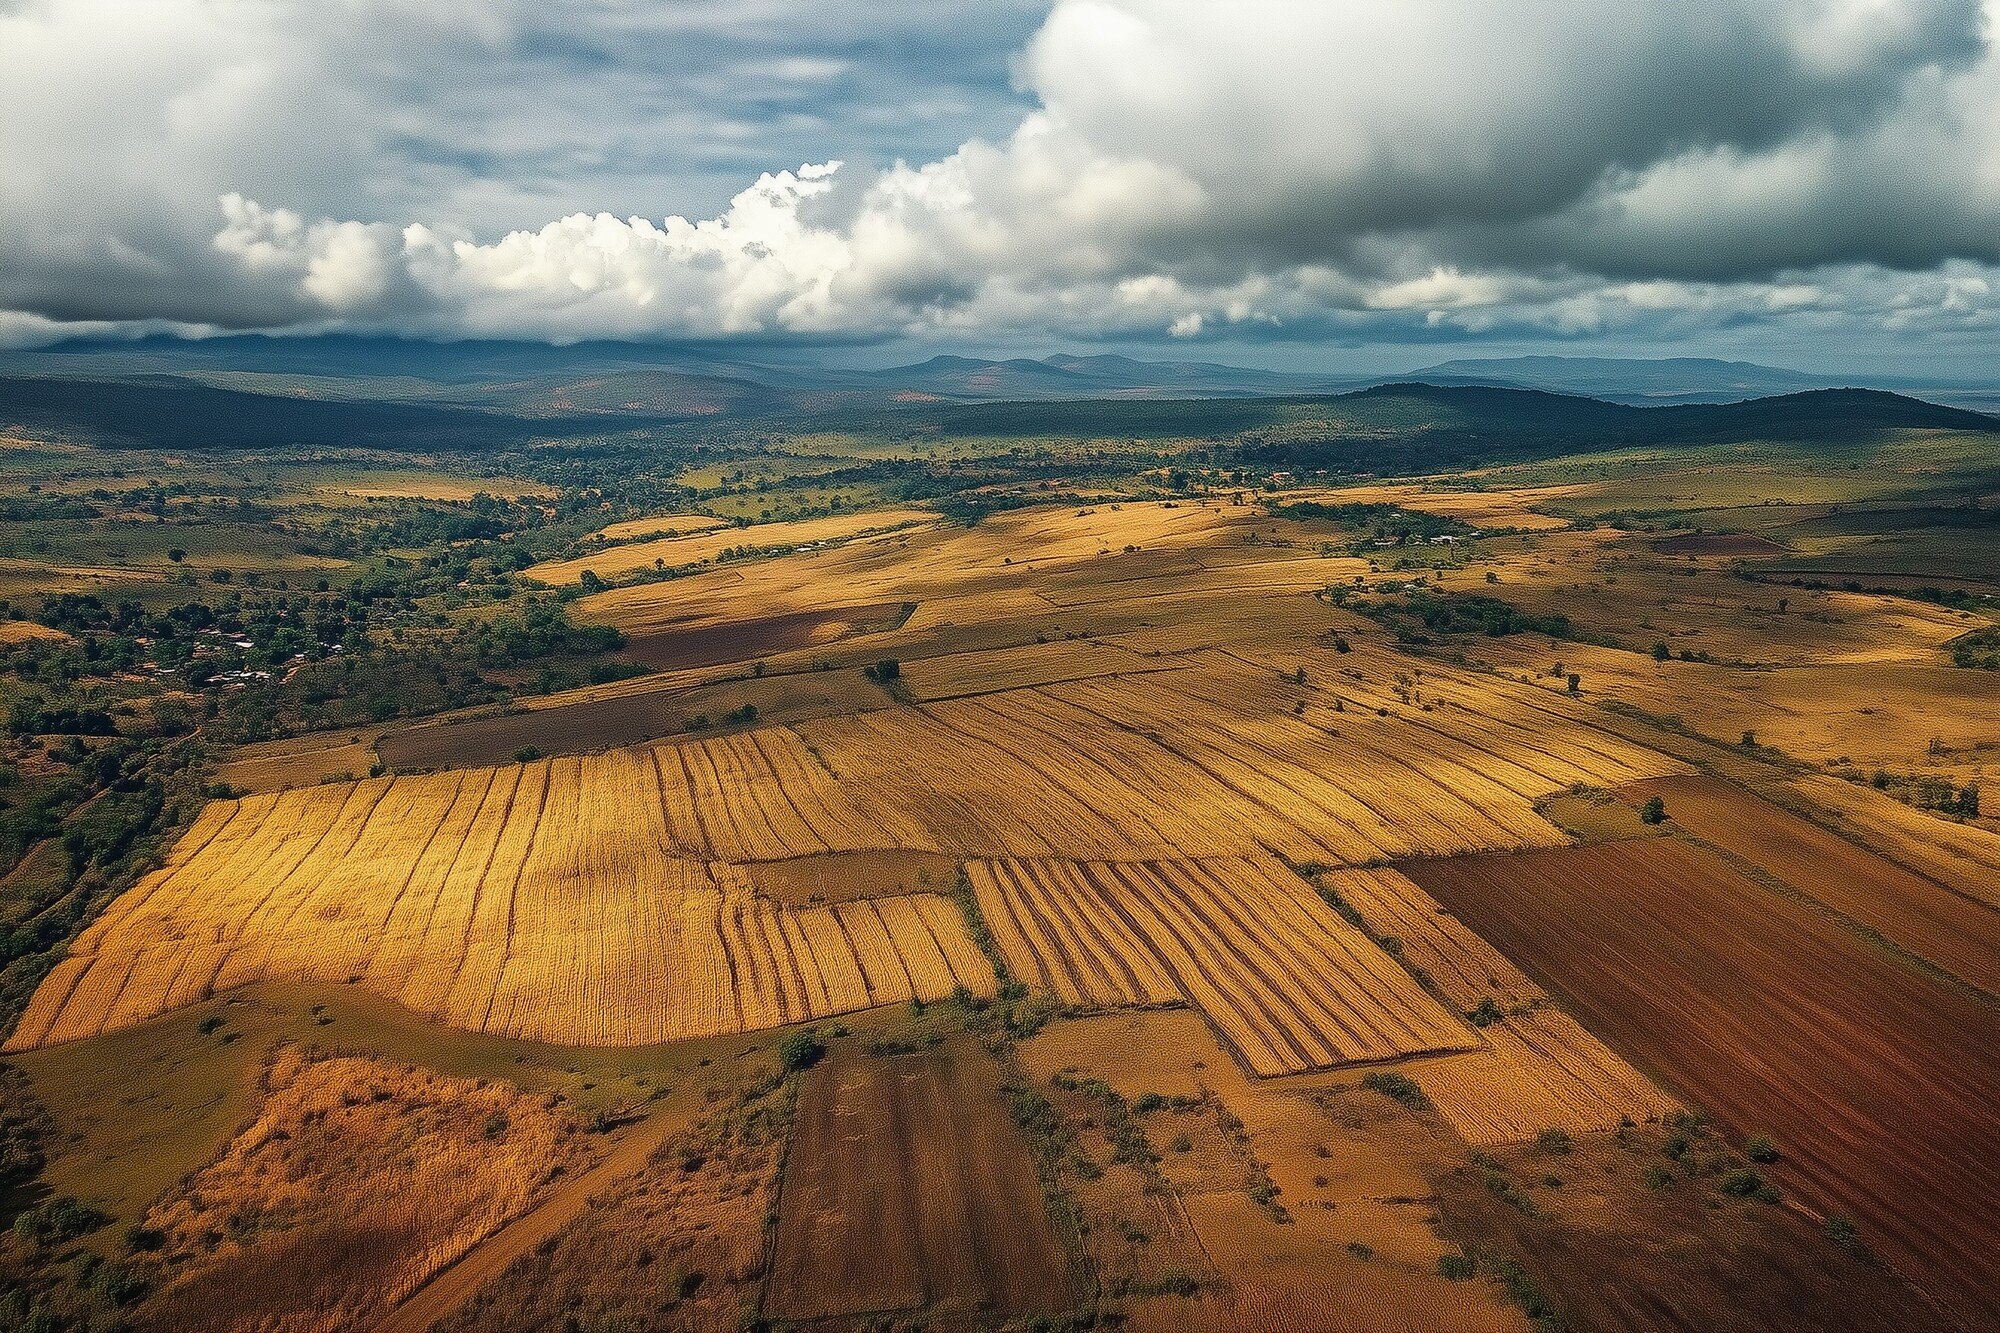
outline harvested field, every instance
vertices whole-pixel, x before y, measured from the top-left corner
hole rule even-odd
[[[368,776],[376,760],[377,731],[325,733],[239,747],[215,770],[218,781],[249,792],[268,792],[314,785],[326,780],[340,780]]]
[[[2000,909],[2000,835],[1988,828],[1939,820],[1863,786],[1824,776],[1808,776],[1797,781],[1795,788],[1817,808],[1834,813],[1843,825],[1876,850],[1946,886],[1958,894]]]
[[[502,1083],[473,1082],[364,1058],[315,1059],[286,1047],[265,1078],[265,1100],[256,1120],[224,1152],[151,1212],[146,1223],[164,1234],[165,1291],[147,1306],[143,1326],[165,1330],[265,1330],[305,1333],[357,1327],[385,1310],[528,1206],[554,1171],[588,1162],[590,1141],[549,1098],[527,1096]]]
[[[936,1306],[1006,1318],[1068,1310],[1078,1302],[1080,1287],[1050,1223],[1036,1169],[1006,1106],[997,1064],[971,1039],[958,1039],[923,1055],[877,1057],[845,1046],[808,1078],[794,1114],[794,1137],[787,1154],[764,1313],[781,1319],[800,1320]]]
[[[914,698],[925,702],[1101,676],[1116,676],[1181,666],[1180,661],[1149,658],[1113,644],[1086,641],[1076,642],[1060,641],[985,652],[946,655],[906,664],[902,677]]]
[[[725,520],[702,514],[670,514],[622,521],[604,526],[591,535],[607,542],[626,542],[657,537],[677,537],[712,530],[726,525]]]
[[[1454,519],[1476,527],[1528,531],[1562,530],[1571,524],[1567,518],[1538,512],[1531,506],[1556,504],[1577,488],[1561,486],[1486,491],[1449,489],[1445,486],[1394,484],[1370,485],[1286,493],[1278,500],[1307,499],[1330,505],[1357,504],[1388,504],[1412,511]]]
[[[723,861],[864,849],[874,838],[869,823],[822,780],[819,804],[810,802],[809,757],[773,744],[785,734],[731,737],[680,750],[634,751],[435,776],[377,780],[211,804],[167,861],[93,923],[43,986],[9,1042],[17,1050],[128,1026],[233,987],[268,979],[351,981],[456,1027],[572,1044],[631,1045],[780,1025],[883,1003],[944,996],[959,984],[989,994],[995,983],[952,904],[933,894],[899,896],[791,911],[755,895],[740,868],[709,859],[708,848],[725,849]]]
[[[1183,1000],[1199,1006],[1254,1073],[1274,1075],[1416,1053],[1468,1048],[1477,1042],[1469,1028],[1439,1007],[1391,958],[1329,908],[1299,877],[1274,859],[1101,863],[1002,860],[968,866],[982,911],[1012,972],[1030,985],[1051,991],[1072,1007],[1151,1006]]]
[[[1481,935],[1549,985],[1591,1028],[1656,1072],[1737,1135],[1771,1133],[1786,1155],[1778,1177],[1815,1209],[1855,1219],[1865,1240],[1966,1327],[1990,1327],[2000,1316],[2000,1216],[1989,1205],[2000,1193],[2000,1012],[1903,966],[1816,910],[1760,887],[1721,861],[1676,839],[1656,838],[1502,857],[1471,857],[1412,864],[1409,874]]]
[[[1377,938],[1395,938],[1401,958],[1424,974],[1432,988],[1464,1013],[1489,1000],[1502,1016],[1480,1028],[1481,1049],[1404,1067],[1403,1071],[1417,1080],[1448,1122],[1470,1143],[1487,1146],[1531,1140],[1544,1129],[1559,1128],[1577,1134],[1614,1128],[1624,1119],[1645,1123],[1675,1108],[1675,1103],[1550,1001],[1549,997],[1501,954],[1446,911],[1408,877],[1394,869],[1327,872],[1319,881],[1354,908]]]
[[[715,529],[648,541],[632,542],[568,560],[544,562],[526,569],[525,576],[555,588],[575,584],[587,570],[608,582],[664,564],[670,568],[711,561],[727,550],[796,547],[843,540],[939,520],[936,513],[923,510],[887,509],[811,519]]]
[[[2000,909],[1954,893],[1800,817],[1718,779],[1698,774],[1650,780],[1624,789],[1634,805],[1655,794],[1662,798],[1674,825],[1756,867],[1846,917],[1880,933],[1887,940],[1993,995],[2000,996]]]
[[[639,678],[639,688],[614,691],[598,687],[532,700],[514,710],[453,717],[384,732],[374,746],[388,769],[397,772],[506,763],[527,746],[546,756],[588,753],[703,730],[695,720],[706,718],[711,726],[723,726],[731,713],[749,704],[763,723],[774,723],[882,707],[891,702],[880,687],[855,670],[726,676],[724,672],[690,672]]]
[[[908,605],[896,601],[786,613],[746,620],[710,621],[693,619],[627,627],[626,655],[649,666],[669,670],[744,661],[782,652],[828,644],[847,637],[895,628],[907,613]]]

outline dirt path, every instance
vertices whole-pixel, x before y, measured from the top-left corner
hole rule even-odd
[[[433,1276],[374,1326],[376,1333],[423,1333],[454,1313],[515,1262],[576,1219],[594,1196],[641,1170],[656,1149],[674,1133],[686,1127],[693,1117],[693,1108],[661,1107],[643,1120],[622,1131],[607,1156],[591,1170],[554,1186],[537,1204]]]

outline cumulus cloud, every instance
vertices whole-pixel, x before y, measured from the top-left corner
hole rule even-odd
[[[83,123],[70,137],[113,145],[95,169],[40,132],[0,129],[8,160],[25,164],[0,186],[0,308],[48,321],[182,319],[230,326],[392,327],[442,335],[635,338],[914,335],[1433,339],[1517,331],[1573,338],[1642,328],[1663,339],[1758,323],[1807,331],[1977,333],[1991,328],[2000,291],[2000,0],[1696,0],[1669,8],[1576,0],[1057,0],[1012,61],[1020,109],[998,130],[907,161],[885,155],[862,100],[844,121],[813,113],[867,62],[848,49],[739,52],[696,79],[704,88],[758,86],[786,107],[742,105],[703,128],[704,142],[819,145],[808,165],[765,172],[706,215],[591,207],[533,215],[546,200],[631,193],[629,150],[593,169],[564,97],[582,106],[589,87],[606,143],[630,147],[658,73],[614,55],[666,41],[700,49],[700,12],[670,6],[680,29],[660,30],[655,8],[605,2],[583,10],[577,81],[554,102],[560,135],[509,97],[481,68],[519,75],[548,35],[512,0],[357,0],[380,20],[365,54],[353,18],[320,18],[325,7],[203,5],[182,15],[221,53],[174,68],[187,33],[155,31],[152,54],[125,42],[85,42],[75,22],[96,0],[42,0],[0,10],[0,77],[19,75],[44,108],[82,71],[145,109],[184,180],[147,167],[144,134],[68,94]],[[452,162],[423,113],[447,108],[485,155]],[[716,25],[776,27],[791,10],[773,0],[724,6]],[[464,84],[442,88],[390,54],[389,41],[424,52]],[[696,137],[675,107],[653,123],[676,144]]]

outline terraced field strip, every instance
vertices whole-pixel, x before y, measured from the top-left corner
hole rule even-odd
[[[113,903],[37,990],[9,1045],[20,1050],[128,1026],[231,988],[269,979],[352,982],[456,1027],[572,1044],[630,1045],[776,1026],[881,1003],[941,998],[958,986],[991,994],[995,980],[954,907],[936,894],[903,894],[820,907],[788,908],[756,895],[739,867],[687,855],[695,824],[728,810],[773,846],[825,845],[795,810],[721,788],[699,807],[667,800],[644,751],[494,769],[380,780],[213,803],[159,869]],[[747,766],[757,751],[739,737],[716,761]],[[859,815],[822,806],[813,815],[830,828]]]
[[[1808,775],[1795,781],[1795,788],[1820,809],[1836,814],[1844,825],[1877,850],[1947,886],[1959,894],[2000,909],[2000,835],[1982,827],[1942,821],[1873,790],[1823,775]]]
[[[528,577],[556,588],[577,583],[586,569],[607,581],[655,567],[657,561],[673,568],[713,559],[731,548],[777,548],[851,539],[856,536],[937,521],[936,513],[922,510],[878,510],[859,513],[709,530],[617,545],[567,560],[543,562],[524,571]]]
[[[1114,644],[1061,640],[990,651],[949,654],[904,664],[902,677],[915,699],[930,701],[984,694],[1088,677],[1124,675],[1174,669],[1182,664],[1173,659],[1149,657]]]
[[[1145,1006],[1184,1000],[1200,1007],[1255,1073],[1275,1075],[1423,1052],[1470,1049],[1478,1040],[1468,1027],[1438,1006],[1401,967],[1329,908],[1283,864],[1269,857],[1131,862],[1079,862],[1006,859],[971,863],[967,873],[1011,971],[1076,1007]]]
[[[1785,1154],[1780,1181],[1816,1209],[1855,1219],[1865,1242],[1974,1328],[2000,1322],[2000,1147],[2000,1011],[1903,965],[1814,908],[1759,885],[1718,858],[1675,838],[1649,838],[1551,851],[1411,863],[1407,871],[1435,898],[1554,991],[1587,1027],[1655,1072],[1735,1134],[1771,1133]]]
[[[1662,798],[1675,825],[1774,876],[1794,888],[1991,995],[2000,996],[2000,908],[1956,894],[1794,814],[1714,777],[1694,775],[1650,780],[1623,789],[1634,805],[1655,794]]]

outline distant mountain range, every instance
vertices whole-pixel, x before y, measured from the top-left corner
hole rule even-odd
[[[546,417],[579,414],[694,416],[759,414],[830,406],[934,400],[980,402],[1231,398],[1340,393],[1392,382],[1536,389],[1635,405],[1723,403],[1826,388],[1870,386],[1968,407],[2000,406],[2000,374],[1989,384],[1964,384],[1875,375],[1862,380],[1707,358],[1646,359],[1544,355],[1445,361],[1396,375],[1275,371],[1196,361],[1157,361],[1110,354],[997,359],[950,355],[883,369],[855,369],[724,349],[599,342],[562,347],[523,342],[440,343],[343,335],[308,338],[237,335],[198,340],[157,337],[127,341],[80,341],[40,350],[0,353],[0,374],[118,379],[165,373],[250,392],[464,405]]]

